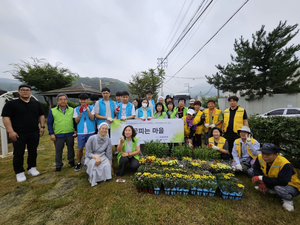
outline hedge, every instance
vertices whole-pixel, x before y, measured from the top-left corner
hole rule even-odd
[[[269,117],[265,118],[259,117],[252,117],[248,118],[249,125],[253,134],[255,139],[261,143],[261,145],[264,143],[273,143],[281,149],[281,153],[291,162],[294,167],[300,168],[300,137],[299,139],[300,131],[300,117],[285,117],[275,116],[273,117]]]

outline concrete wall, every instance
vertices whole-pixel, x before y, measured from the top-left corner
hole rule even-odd
[[[238,103],[241,107],[246,109],[246,111],[249,116],[252,115],[261,114],[277,108],[281,108],[292,107],[300,108],[300,93],[296,93],[298,94],[275,94],[272,96],[264,96],[262,99],[258,100],[250,101],[246,101],[244,97],[239,97],[239,103]],[[227,108],[229,108],[228,100],[227,96],[226,98],[219,98],[218,101],[219,105],[219,109],[223,111]]]

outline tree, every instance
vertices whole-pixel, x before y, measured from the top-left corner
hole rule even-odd
[[[32,63],[25,61],[20,61],[23,63],[15,64],[11,64],[15,70],[5,71],[11,73],[13,77],[21,82],[32,86],[32,90],[39,92],[43,92],[61,88],[67,87],[72,85],[72,82],[79,76],[76,74],[71,72],[69,69],[61,67],[62,63],[57,63],[54,67],[44,59],[32,58],[33,62]],[[49,106],[49,103],[44,95],[45,100]]]
[[[283,24],[280,20],[279,25],[271,32],[267,34],[266,33],[264,24],[259,31],[252,35],[252,43],[242,37],[239,40],[235,39],[234,50],[238,56],[231,55],[232,62],[226,66],[216,65],[219,72],[211,76],[206,76],[208,83],[223,91],[229,91],[235,93],[241,90],[241,96],[245,96],[247,100],[261,99],[266,94],[271,95],[281,93],[296,93],[300,91],[300,70],[297,70],[300,66],[299,58],[294,54],[300,50],[300,44],[287,46],[288,42],[292,40],[297,34],[299,30],[292,32],[297,28],[298,24],[292,26],[286,25],[286,20]]]
[[[131,93],[131,94],[136,95],[139,97],[145,97],[146,95],[146,91],[149,90],[153,91],[153,98],[156,98],[158,93],[158,89],[162,84],[165,77],[164,78],[165,73],[163,69],[158,69],[158,70],[157,74],[154,69],[149,69],[148,71],[144,71],[137,73],[134,75],[132,75],[132,80],[130,81],[128,86]]]
[[[201,106],[205,108],[208,108],[207,104],[208,100],[212,100],[211,99],[215,101],[215,108],[218,108],[219,110],[218,99],[219,97],[218,96],[212,97],[206,97],[205,95],[201,95]]]

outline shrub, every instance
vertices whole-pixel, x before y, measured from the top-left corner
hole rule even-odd
[[[145,142],[145,154],[150,156],[153,155],[154,155],[160,158],[163,157],[167,156],[169,151],[169,147],[168,147],[167,143],[162,143],[158,140],[154,141],[152,140],[149,142]]]
[[[254,138],[262,145],[264,143],[272,143],[279,147],[284,156],[291,162],[294,167],[300,168],[300,142],[299,135],[300,121],[300,117],[284,117],[277,116],[273,117],[269,117],[265,118],[259,117],[252,117],[248,118],[249,125],[253,134]]]
[[[171,156],[179,159],[180,160],[184,157],[192,157],[193,153],[192,147],[191,149],[188,145],[180,145],[182,146],[177,146],[174,148],[172,150]]]
[[[194,157],[192,157],[196,159],[207,160],[211,160],[220,159],[220,155],[214,150],[205,146],[201,148],[199,147],[194,149]]]

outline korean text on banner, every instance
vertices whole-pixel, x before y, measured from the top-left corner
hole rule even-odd
[[[119,144],[120,137],[122,137],[123,130],[127,125],[131,125],[136,131],[137,135],[142,145],[146,141],[148,142],[152,140],[159,140],[164,143],[180,143],[184,142],[184,124],[183,120],[179,119],[153,119],[149,121],[135,120],[125,120],[127,121],[114,120],[111,124],[111,141],[113,146]]]

